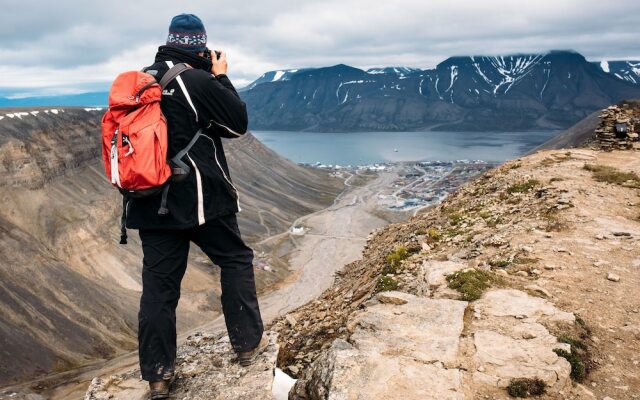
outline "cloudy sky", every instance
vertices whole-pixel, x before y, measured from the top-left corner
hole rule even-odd
[[[0,0],[0,96],[16,97],[106,90],[110,81],[120,72],[140,68],[151,63],[157,47],[165,42],[171,16],[185,12],[199,15],[206,25],[210,47],[227,50],[230,66],[229,75],[238,87],[244,86],[268,70],[332,65],[342,63],[362,68],[397,65],[424,68],[432,67],[452,55],[489,55],[547,51],[553,49],[575,49],[591,60],[640,59],[640,0],[619,0],[614,3],[600,0],[396,0],[388,2],[365,0],[327,0],[323,1],[289,0],[211,0],[183,1],[113,0],[109,1],[63,0],[52,2],[29,0]]]

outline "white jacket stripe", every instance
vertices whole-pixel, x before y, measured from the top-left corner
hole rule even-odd
[[[194,112],[196,121],[198,121],[198,114],[189,94],[185,85],[179,74],[176,78],[177,81],[184,94],[187,101]],[[166,64],[170,67],[168,68],[172,68],[174,65],[172,61],[166,61]]]
[[[198,224],[202,226],[205,222],[203,197],[202,180],[199,169],[193,159],[187,154],[187,156],[194,167],[196,173],[197,195],[197,206]]]

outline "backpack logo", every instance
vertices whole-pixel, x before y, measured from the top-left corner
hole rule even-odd
[[[176,89],[173,89],[169,90],[165,89],[162,91],[162,95],[172,96],[175,90]]]

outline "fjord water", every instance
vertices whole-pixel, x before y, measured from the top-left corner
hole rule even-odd
[[[388,162],[419,161],[483,160],[500,162],[518,157],[548,140],[558,131],[515,132],[361,132],[339,133],[298,132],[290,131],[252,131],[257,138],[273,150],[297,163],[314,163],[348,165],[357,165]]]

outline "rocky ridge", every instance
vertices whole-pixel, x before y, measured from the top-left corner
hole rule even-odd
[[[607,166],[621,173],[640,173],[640,157],[634,150],[605,152],[589,149],[543,151],[509,162],[464,186],[441,204],[405,222],[381,229],[371,236],[362,259],[345,267],[336,278],[335,285],[316,300],[275,321],[272,329],[280,334],[279,366],[298,379],[289,399],[394,398],[394,393],[404,393],[402,398],[439,399],[505,398],[523,382],[539,384],[546,399],[633,399],[639,396],[640,303],[633,288],[640,283],[640,224],[638,220],[640,199],[636,183],[600,180],[589,166]],[[484,293],[474,293],[475,287],[453,290],[457,277],[488,278]],[[415,332],[429,332],[447,345],[424,342]],[[441,382],[427,388],[422,382]]]

